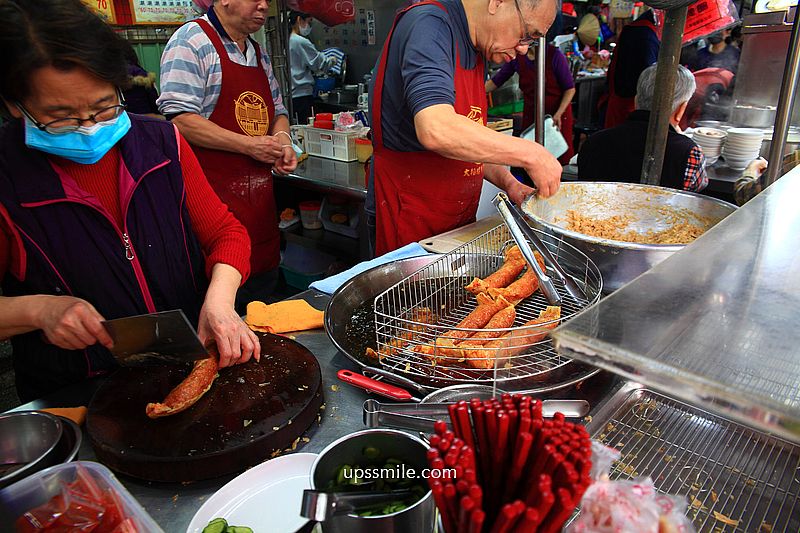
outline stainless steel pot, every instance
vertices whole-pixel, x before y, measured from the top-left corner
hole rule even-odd
[[[776,116],[776,106],[737,105],[732,108],[730,122],[735,125],[740,126],[762,128],[773,127]]]
[[[427,445],[420,439],[402,431],[387,429],[370,429],[344,436],[327,446],[319,455],[312,466],[311,473],[311,489],[324,490],[342,465],[367,465],[372,462],[363,454],[366,447],[379,450],[381,460],[392,458],[399,460],[405,465],[407,474],[412,468],[417,475],[428,467],[427,456]],[[410,531],[422,533],[432,533],[434,529],[435,506],[430,489],[425,496],[413,505],[401,511],[387,515],[371,517],[361,517],[353,515],[337,515],[322,523],[324,533],[392,533],[396,531]]]
[[[561,238],[579,249],[595,262],[601,272],[604,292],[610,293],[651,268],[685,246],[681,245],[638,244],[592,237],[566,229],[567,210],[575,210],[584,215],[602,219],[617,215],[630,215],[634,220],[630,228],[640,232],[664,230],[671,225],[668,215],[680,217],[707,230],[734,211],[736,207],[726,202],[694,193],[638,184],[598,182],[563,183],[557,195],[546,199],[531,197],[523,203],[523,210],[534,227]]]

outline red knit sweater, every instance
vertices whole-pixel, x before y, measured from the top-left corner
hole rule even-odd
[[[235,267],[242,275],[242,283],[249,275],[250,239],[245,229],[211,188],[194,153],[185,139],[180,135],[180,161],[186,188],[187,207],[193,228],[206,257],[206,272],[209,277],[212,267],[217,263],[223,263]],[[81,188],[97,198],[114,220],[118,228],[122,228],[122,213],[119,201],[119,181],[118,174],[120,154],[116,145],[97,163],[90,165],[79,164],[59,157],[51,157],[51,161],[67,172]],[[8,226],[8,214],[0,204],[0,280],[4,277],[10,266],[19,264],[21,247],[18,234]]]

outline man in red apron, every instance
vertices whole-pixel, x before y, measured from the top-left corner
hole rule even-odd
[[[375,213],[376,254],[382,254],[408,244],[474,221],[484,177],[505,191],[516,203],[534,191],[516,180],[504,165],[524,167],[532,177],[540,195],[547,197],[557,192],[562,166],[542,147],[518,138],[509,137],[486,128],[487,104],[484,87],[484,58],[497,62],[510,61],[519,53],[525,53],[534,36],[543,35],[554,19],[556,4],[553,0],[541,0],[534,5],[528,0],[495,0],[488,4],[482,0],[426,0],[413,5],[398,13],[376,66],[376,77],[371,92],[371,104],[374,152],[372,184],[365,209]]]
[[[646,68],[656,62],[660,48],[660,41],[655,24],[654,11],[648,10],[635,21],[623,28],[614,51],[607,75],[609,93],[604,128],[611,128],[624,122],[635,109],[636,86],[640,75]]]
[[[268,58],[249,35],[264,25],[268,1],[220,0],[201,18],[186,24],[173,35],[162,57],[160,111],[175,123],[193,147],[212,187],[247,229],[251,240],[251,278],[237,294],[237,310],[250,300],[264,298],[274,289],[280,257],[280,241],[271,170],[287,173],[296,167],[296,155],[291,145],[288,117]]]

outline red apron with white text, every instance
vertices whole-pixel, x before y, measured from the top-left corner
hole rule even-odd
[[[383,144],[381,122],[382,92],[389,46],[395,25],[405,12],[420,5],[432,4],[446,11],[445,7],[435,0],[428,0],[410,6],[398,14],[384,45],[377,75],[373,100],[374,179],[376,211],[376,254],[380,255],[408,244],[455,228],[474,221],[480,196],[483,179],[483,164],[453,160],[428,151],[401,152],[388,149]],[[455,111],[481,124],[486,125],[487,101],[484,86],[484,59],[478,55],[474,69],[461,68],[460,53],[457,48],[455,79]]]
[[[194,150],[210,184],[220,198],[231,210],[248,231],[251,241],[251,273],[256,274],[277,268],[280,260],[280,234],[278,229],[271,166],[242,154],[193,146]],[[256,136],[267,135],[274,118],[275,108],[268,79],[260,63],[253,67],[237,64],[230,60],[222,42],[215,29],[206,20],[198,19],[198,23],[212,42],[220,58],[222,70],[222,83],[219,98],[209,120],[222,128],[236,133]],[[257,44],[251,41],[259,58],[261,53]]]
[[[523,131],[533,124],[534,120],[536,104],[536,70],[529,65],[525,55],[518,54],[517,59],[519,79],[519,86],[523,94],[524,101],[522,127]],[[547,45],[545,72],[545,114],[553,116],[558,109],[561,103],[563,92],[556,78],[552,65],[551,45]],[[574,154],[573,149],[573,117],[571,103],[562,115],[561,124],[561,131],[568,146],[568,150],[557,159],[562,165],[566,165]]]
[[[623,97],[616,94],[614,82],[617,56],[613,56],[607,75],[609,92],[604,128],[610,128],[618,125],[625,121],[630,114],[635,110],[635,97]],[[656,27],[650,20],[640,19],[630,24],[629,26],[642,26],[650,28],[654,33],[658,33]]]

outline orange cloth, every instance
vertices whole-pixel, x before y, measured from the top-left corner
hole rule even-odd
[[[87,407],[83,406],[78,407],[68,408],[51,408],[39,409],[42,411],[71,420],[80,426],[85,420],[87,412]]]
[[[304,300],[289,300],[268,305],[259,301],[250,302],[247,306],[246,322],[253,330],[274,333],[281,333],[322,328],[324,313],[314,308]]]

